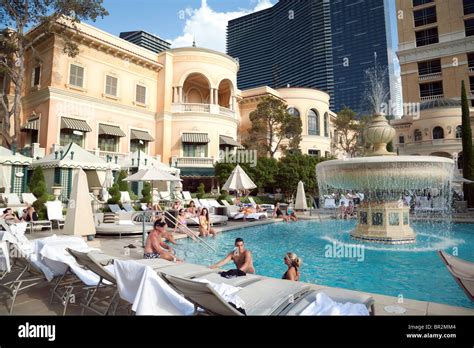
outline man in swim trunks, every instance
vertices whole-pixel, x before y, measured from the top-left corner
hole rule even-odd
[[[245,249],[244,242],[242,238],[237,238],[235,241],[235,250],[231,252],[222,260],[215,264],[209,267],[212,269],[218,268],[230,262],[230,261],[234,261],[237,268],[242,271],[248,273],[256,273],[253,264],[252,255],[250,251]]]
[[[157,220],[154,225],[154,229],[150,232],[146,241],[144,252],[144,259],[155,259],[159,258],[174,262],[179,261],[183,261],[176,258],[174,254],[174,249],[170,246],[162,241],[162,233],[167,223],[161,220]]]

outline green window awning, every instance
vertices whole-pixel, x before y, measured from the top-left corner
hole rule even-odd
[[[92,130],[85,120],[75,119],[74,118],[62,117],[61,120],[61,129],[68,129],[80,131],[85,132],[91,132]]]
[[[207,133],[183,133],[181,139],[182,143],[202,143],[202,144],[211,142],[210,141],[210,140]]]
[[[214,177],[215,175],[215,169],[213,168],[193,168],[189,167],[187,168],[180,168],[180,176],[183,177]]]
[[[137,130],[133,130],[132,128],[131,133],[131,139],[134,140],[140,140],[149,142],[153,142],[154,140],[154,139],[148,132]]]
[[[26,124],[24,124],[21,128],[22,131],[35,130],[39,130],[39,118],[36,118],[28,120]]]
[[[124,137],[127,135],[119,128],[121,127],[103,124],[99,124],[99,135],[105,134],[106,135],[114,136],[119,137]]]
[[[237,142],[237,141],[230,137],[226,136],[220,136],[220,145],[232,146],[233,147],[239,147],[239,149],[242,145]]]

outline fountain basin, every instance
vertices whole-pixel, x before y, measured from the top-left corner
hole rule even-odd
[[[327,188],[331,187],[336,189],[365,191],[384,190],[399,192],[410,190],[433,188],[444,188],[451,180],[453,175],[454,165],[454,161],[448,158],[431,156],[378,156],[326,161],[318,164],[316,170],[319,183]]]

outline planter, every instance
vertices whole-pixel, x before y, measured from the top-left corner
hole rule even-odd
[[[63,187],[61,186],[53,186],[51,187],[53,195],[55,196],[55,200],[59,200],[59,195],[60,197]]]

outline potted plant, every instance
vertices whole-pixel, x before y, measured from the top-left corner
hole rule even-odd
[[[56,183],[51,187],[52,191],[53,195],[54,195],[56,200],[58,200],[63,188],[59,183]]]

